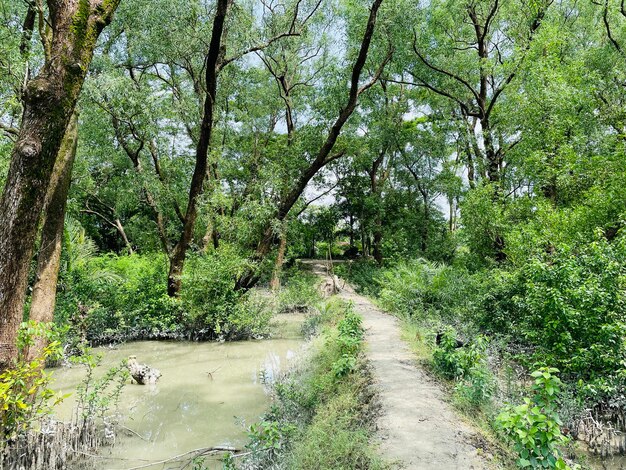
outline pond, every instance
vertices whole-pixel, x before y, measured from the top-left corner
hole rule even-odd
[[[127,384],[121,394],[119,412],[127,417],[121,424],[134,432],[120,431],[113,446],[101,448],[96,469],[126,469],[166,459],[195,449],[216,446],[229,446],[241,449],[247,441],[246,428],[260,418],[271,402],[266,384],[287,368],[303,344],[299,328],[305,317],[298,315],[289,315],[282,318],[279,333],[270,339],[237,342],[209,343],[162,341],[141,341],[122,344],[114,348],[95,348],[93,352],[103,354],[100,374],[132,355],[136,355],[138,360],[160,370],[162,375],[156,385]],[[73,392],[86,374],[82,367],[54,369],[54,388],[63,393]],[[75,401],[71,396],[58,407],[57,418],[64,420],[70,420]],[[148,468],[178,468],[169,463],[167,467],[156,465]]]

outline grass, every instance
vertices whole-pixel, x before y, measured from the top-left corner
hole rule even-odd
[[[276,401],[259,425],[252,426],[250,435],[252,455],[245,461],[232,468],[253,468],[303,470],[366,469],[376,470],[386,468],[370,444],[376,408],[368,366],[362,352],[362,330],[360,317],[354,313],[351,306],[331,298],[321,309],[313,322],[319,334],[311,343],[309,355],[302,363],[274,386]]]

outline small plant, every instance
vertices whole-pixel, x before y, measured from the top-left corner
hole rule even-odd
[[[566,469],[570,468],[563,459],[558,447],[568,442],[568,438],[562,434],[560,427],[562,423],[557,412],[557,403],[561,388],[561,380],[555,375],[559,371],[554,368],[544,367],[534,371],[531,375],[534,379],[531,391],[531,396],[524,398],[523,403],[517,406],[507,405],[503,411],[497,416],[496,421],[498,428],[502,430],[506,438],[511,441],[519,457],[516,463],[521,468],[539,468]]]
[[[485,361],[488,342],[487,338],[480,336],[476,337],[472,342],[463,347],[458,347],[456,337],[456,331],[451,328],[447,328],[442,332],[440,343],[433,353],[433,361],[436,372],[449,379],[462,380],[471,375],[472,371],[483,365]]]
[[[477,408],[489,401],[493,394],[495,385],[494,379],[486,363],[486,353],[488,341],[484,336],[477,336],[471,343],[461,348],[457,347],[456,333],[454,329],[448,328],[442,334],[440,344],[433,353],[433,364],[436,372],[448,379],[457,381],[455,388],[455,395],[460,405]]]
[[[271,453],[278,453],[288,441],[288,437],[295,431],[295,427],[290,424],[284,424],[274,421],[263,420],[250,426],[248,433],[251,443],[247,446],[254,451],[267,451]]]
[[[231,453],[229,452],[230,453],[225,453],[223,457],[222,458],[222,466],[223,470],[234,470],[237,468],[235,463],[235,459]]]
[[[345,376],[354,370],[357,364],[357,357],[362,343],[363,337],[362,320],[360,316],[353,312],[351,308],[349,307],[344,317],[338,324],[338,333],[337,342],[341,356],[332,365],[332,369],[334,374],[337,378]]]
[[[38,356],[31,360],[27,360],[25,356],[26,351],[34,344],[37,338],[52,339],[57,335],[50,324],[28,322],[21,325],[18,336],[17,344],[19,353],[18,360],[14,368],[6,370],[0,374],[0,431],[4,439],[9,440],[16,438],[20,433],[28,431],[42,419],[50,414],[53,407],[62,401],[66,397],[57,395],[50,387],[51,375],[46,374],[43,370],[47,361],[61,356],[62,352],[60,342],[54,340],[48,344]]]
[[[344,354],[342,357],[333,363],[332,368],[335,377],[339,378],[343,377],[347,375],[354,370],[357,364],[357,358],[348,354]]]
[[[85,354],[75,358],[72,358],[72,362],[84,366],[87,372],[85,377],[77,389],[78,405],[79,410],[83,419],[89,419],[97,417],[104,418],[109,409],[117,404],[122,390],[129,376],[126,365],[126,361],[122,361],[119,365],[108,370],[106,374],[100,379],[94,379],[94,370],[99,366],[102,360],[102,355],[94,356],[85,350]]]
[[[492,374],[487,367],[481,364],[471,368],[467,377],[456,384],[454,391],[455,397],[459,406],[463,408],[479,408],[488,403],[494,394],[495,382]]]

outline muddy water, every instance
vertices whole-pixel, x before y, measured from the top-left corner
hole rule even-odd
[[[130,355],[136,355],[139,362],[158,368],[163,375],[154,386],[127,385],[122,393],[119,408],[120,413],[126,417],[122,424],[137,434],[121,432],[113,446],[101,449],[97,469],[126,469],[165,459],[199,448],[225,445],[240,448],[246,443],[246,427],[259,419],[269,405],[269,398],[265,384],[280,371],[285,369],[297,353],[303,342],[299,332],[303,317],[290,316],[279,328],[279,334],[268,340],[222,343],[168,342],[153,341],[135,342],[121,345],[116,349],[98,348],[94,351],[103,354],[102,371],[117,364]],[[76,367],[55,370],[55,388],[63,393],[72,392],[84,377],[84,369]],[[63,403],[57,412],[60,419],[70,419],[74,401],[71,397]],[[171,463],[148,468],[179,468]],[[216,462],[212,467],[220,468]]]

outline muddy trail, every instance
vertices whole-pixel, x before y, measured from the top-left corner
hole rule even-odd
[[[446,391],[420,367],[408,345],[402,339],[399,321],[394,317],[379,310],[366,298],[357,294],[346,282],[334,282],[339,291],[337,296],[353,303],[356,311],[362,316],[366,335],[366,354],[372,366],[372,371],[381,406],[381,412],[377,420],[377,436],[381,455],[397,468],[426,470],[481,469],[495,468],[483,456],[476,446],[480,446],[485,440],[458,416],[446,400]],[[304,261],[315,273],[324,278],[327,286],[333,286],[332,278],[328,276],[326,265],[323,261]]]

